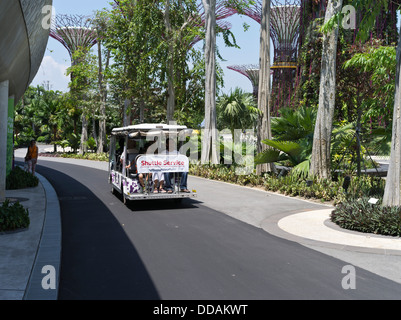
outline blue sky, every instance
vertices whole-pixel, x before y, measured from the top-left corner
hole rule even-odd
[[[225,84],[223,92],[227,93],[232,89],[239,87],[248,92],[252,92],[252,86],[250,81],[244,76],[227,68],[227,66],[234,65],[258,64],[259,58],[259,47],[260,25],[253,20],[247,17],[235,15],[227,19],[232,25],[231,31],[235,34],[237,43],[242,49],[231,48],[227,48],[221,38],[217,38],[217,44],[221,55],[227,61],[219,61],[224,73],[224,80]],[[31,85],[43,84],[44,82],[49,83],[51,89],[63,91],[68,91],[68,84],[69,80],[65,73],[66,69],[70,66],[70,59],[67,50],[58,42],[52,38],[49,38],[48,45],[40,68],[36,76]],[[109,0],[53,0],[53,4],[56,14],[77,14],[90,15],[97,10],[104,8],[110,8]],[[243,27],[244,22],[251,26],[248,31],[244,32]]]
[[[252,92],[252,86],[250,80],[237,72],[227,69],[227,66],[234,65],[241,65],[258,64],[259,60],[259,49],[260,25],[256,22],[248,17],[244,16],[235,15],[225,19],[232,24],[231,30],[235,35],[237,42],[241,49],[231,48],[227,48],[221,38],[217,38],[217,44],[221,55],[227,61],[219,61],[224,73],[224,79],[225,85],[222,92],[226,93],[238,86],[247,92]],[[67,50],[60,43],[49,37],[48,45],[40,68],[31,85],[43,84],[48,82],[52,90],[68,91],[68,85],[69,79],[65,74],[66,70],[70,65],[70,59]],[[110,0],[53,0],[53,4],[56,14],[72,14],[91,15],[97,10],[104,8],[110,8]],[[245,21],[250,27],[248,31],[244,32],[243,25]],[[397,26],[399,29],[400,18]],[[198,46],[203,45],[199,41]]]

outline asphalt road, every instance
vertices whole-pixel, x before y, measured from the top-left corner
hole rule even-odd
[[[117,196],[112,195],[106,172],[91,168],[40,159],[37,171],[48,179],[55,189],[59,197],[62,217],[62,255],[59,291],[59,299],[89,299],[204,300],[338,299],[401,299],[401,285],[356,267],[356,289],[344,290],[341,282],[346,275],[342,273],[345,262],[290,241],[276,237],[256,227],[209,208],[200,201],[186,199],[179,205],[169,201],[135,203],[125,206]],[[208,196],[213,197],[213,189]]]

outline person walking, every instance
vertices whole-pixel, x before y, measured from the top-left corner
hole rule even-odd
[[[31,140],[30,145],[29,145],[25,159],[28,165],[28,172],[31,172],[34,176],[38,157],[38,147],[36,146],[36,142],[35,140]]]

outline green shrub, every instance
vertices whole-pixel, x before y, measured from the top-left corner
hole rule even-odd
[[[0,232],[9,231],[13,231],[18,229],[27,228],[30,224],[29,214],[28,209],[24,208],[19,202],[17,202],[11,205],[10,204],[9,200],[6,200],[0,208]]]
[[[19,167],[17,165],[11,172],[7,177],[6,180],[6,189],[9,190],[23,189],[26,188],[34,187],[38,186],[39,182],[39,179],[35,176],[30,173],[25,171]]]
[[[366,176],[358,177],[352,177],[350,185],[346,193],[343,187],[344,177],[339,177],[338,181],[311,179],[312,184],[308,186],[305,179],[300,179],[294,175],[288,175],[283,177],[279,177],[271,173],[260,176],[255,174],[241,175],[236,174],[236,166],[214,165],[203,165],[198,163],[196,164],[191,164],[189,172],[190,174],[202,177],[246,186],[261,187],[268,191],[279,192],[289,196],[297,196],[309,199],[318,199],[322,201],[334,202],[336,204],[351,198],[359,198],[363,196],[372,196],[379,197],[383,195],[384,191],[385,181],[379,178]]]
[[[109,154],[107,153],[93,153],[89,152],[82,155],[81,155],[74,153],[63,153],[62,152],[61,157],[67,158],[80,159],[98,161],[109,161]]]
[[[369,204],[369,197],[364,197],[359,199],[353,199],[340,203],[332,213],[331,216],[331,221],[345,229],[353,230],[366,233],[370,233],[393,236],[401,236],[401,207],[385,207],[381,206],[380,201],[376,204]]]
[[[97,146],[96,140],[92,137],[90,137],[85,143],[89,150],[95,150]]]

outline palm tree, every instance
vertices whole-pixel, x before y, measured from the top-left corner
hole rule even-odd
[[[58,151],[56,143],[57,139],[57,133],[62,113],[60,100],[58,92],[50,91],[46,91],[41,98],[42,102],[40,105],[42,107],[38,110],[38,114],[41,119],[42,127],[47,128],[53,137],[52,139],[54,144],[54,152]]]
[[[315,108],[303,106],[296,110],[289,108],[283,108],[279,110],[280,117],[276,117],[272,118],[271,122],[272,134],[276,140],[297,141],[305,138],[312,143],[313,139],[313,135],[316,118],[317,113]]]
[[[255,164],[271,163],[285,161],[289,161],[293,167],[291,172],[305,177],[309,175],[313,143],[314,131],[317,114],[316,109],[303,106],[296,110],[284,108],[280,110],[280,117],[272,118],[271,126],[275,139],[266,139],[261,142],[270,147],[257,155],[255,159]],[[355,123],[350,123],[346,125],[338,124],[333,127],[331,138],[331,152],[340,150],[345,146],[349,146],[350,139],[352,139],[354,132]]]
[[[247,129],[254,128],[257,120],[260,113],[255,103],[253,95],[245,92],[240,88],[235,88],[233,92],[232,89],[229,94],[222,94],[217,101],[217,120],[219,128],[228,128],[230,131],[234,140],[234,133],[235,129],[241,129],[242,131]]]

